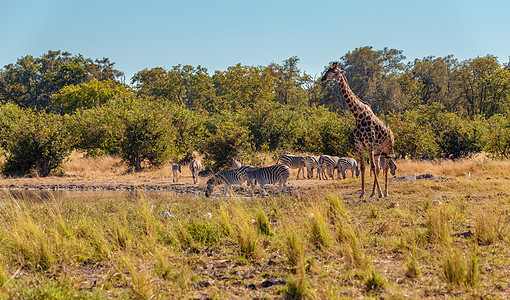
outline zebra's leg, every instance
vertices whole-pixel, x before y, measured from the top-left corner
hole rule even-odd
[[[255,180],[254,179],[250,179],[252,180],[249,180],[249,183],[251,187],[251,197],[255,196],[254,195],[255,184]]]
[[[224,185],[224,197],[226,198],[228,195],[229,187],[227,182],[225,182]]]
[[[282,179],[280,179],[279,182],[279,195],[283,194],[282,193],[284,184],[284,180]]]
[[[262,198],[266,197],[265,196],[265,183],[263,182],[259,182],[260,187],[261,185],[261,189],[262,191],[261,190]]]

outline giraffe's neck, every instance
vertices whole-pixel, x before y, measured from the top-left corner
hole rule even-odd
[[[346,77],[342,73],[338,82],[340,89],[349,109],[356,119],[358,118],[361,112],[367,110],[368,105],[366,104],[353,92],[348,84]]]

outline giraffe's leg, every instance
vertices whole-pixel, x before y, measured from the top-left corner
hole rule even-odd
[[[389,159],[385,159],[384,167],[383,172],[384,172],[385,180],[384,196],[387,197],[388,195],[388,175],[389,163]]]
[[[373,168],[375,170],[374,175],[374,181],[373,188],[372,192],[371,197],[375,196],[375,191],[377,186],[378,197],[382,197],[382,192],[379,185],[378,178],[378,170],[376,169],[374,157],[374,153],[373,149],[370,149],[369,154],[370,158],[370,162],[371,168]]]
[[[358,151],[360,159],[360,163],[361,181],[361,192],[360,197],[361,199],[364,195],[365,191],[365,162],[364,157],[363,148],[359,149],[358,150]]]

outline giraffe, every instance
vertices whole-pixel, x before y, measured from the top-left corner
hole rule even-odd
[[[356,123],[354,131],[354,143],[360,159],[361,179],[361,191],[360,198],[364,196],[365,190],[365,167],[364,150],[368,150],[370,164],[371,168],[375,168],[375,157],[382,156],[388,158],[395,158],[393,152],[394,140],[394,136],[389,126],[378,118],[373,112],[369,104],[361,99],[353,92],[349,86],[345,75],[346,71],[339,67],[337,63],[333,63],[321,79],[321,83],[330,80],[336,80],[339,86],[350,112],[354,116]],[[379,197],[387,196],[388,192],[387,188],[388,182],[387,172],[389,167],[388,163],[389,159],[386,159],[384,164],[385,184],[383,195],[380,187],[377,174],[374,174],[374,183],[371,198],[375,195],[376,187]]]

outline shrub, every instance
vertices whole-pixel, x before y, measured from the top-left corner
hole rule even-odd
[[[206,158],[214,162],[213,169],[218,169],[230,165],[229,159],[232,157],[244,157],[246,153],[252,152],[252,146],[250,132],[246,126],[242,125],[239,119],[240,116],[230,112],[226,112],[218,115],[213,118],[209,119],[206,125],[207,131],[207,136],[205,140],[205,144],[204,149],[206,153]]]
[[[67,119],[61,116],[42,112],[36,112],[32,110],[23,110],[11,105],[5,105],[0,110],[2,130],[0,138],[1,144],[8,152],[6,162],[2,170],[5,175],[14,176],[22,176],[34,171],[40,176],[46,176],[55,171],[62,165],[63,161],[70,154],[72,147],[72,139],[67,126]]]
[[[137,172],[142,170],[144,165],[161,166],[168,158],[177,156],[177,133],[170,117],[172,113],[172,107],[164,107],[158,104],[141,99],[125,98],[127,99],[115,99],[100,107],[82,111],[78,111],[74,118],[73,129],[78,138],[77,148],[93,154],[109,153],[119,155],[127,164],[130,168]]]

